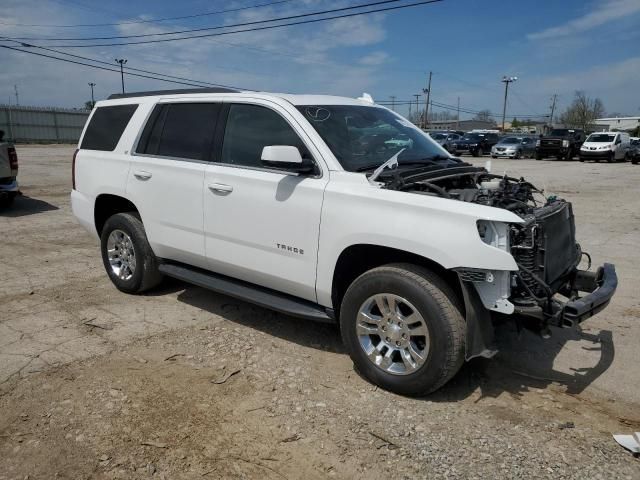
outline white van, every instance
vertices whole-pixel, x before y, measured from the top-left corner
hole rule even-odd
[[[580,152],[580,161],[591,160],[598,162],[601,160],[607,160],[608,162],[625,161],[629,151],[630,145],[630,137],[628,133],[622,132],[598,132],[590,134],[581,147]]]

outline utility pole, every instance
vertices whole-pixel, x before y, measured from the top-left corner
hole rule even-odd
[[[504,104],[503,108],[502,125],[502,130],[504,133],[505,127],[506,108],[507,104],[508,88],[510,83],[517,81],[518,78],[514,76],[512,77],[503,76],[502,82],[505,83],[505,89]]]
[[[16,100],[16,106],[19,106],[19,94],[17,85],[14,85],[15,94]]]
[[[423,93],[427,94],[426,95],[426,99],[425,100],[426,104],[425,108],[424,121],[425,129],[426,127],[428,122],[428,118],[431,89],[432,72],[430,70],[429,74],[428,85],[426,89],[423,89]]]
[[[95,106],[94,93],[94,86],[96,86],[96,83],[90,82],[87,84],[90,86],[91,92],[91,100],[92,108],[96,107]]]
[[[391,108],[394,112],[395,110],[395,102],[396,96],[390,96],[391,102]]]
[[[419,125],[421,122],[420,114],[419,109],[419,102],[420,94],[414,94],[414,96],[416,99],[416,114],[417,124]]]
[[[549,119],[550,126],[553,126],[553,120],[556,104],[557,98],[557,94],[554,94],[552,98],[551,112],[550,117],[550,121]]]
[[[456,127],[458,131],[460,128],[460,123],[459,125],[460,119],[460,98],[458,95],[457,100],[457,108]]]
[[[122,92],[124,95],[125,91],[124,80],[123,65],[127,63],[127,59],[115,59],[115,62],[119,64],[120,64],[121,77],[122,87]]]

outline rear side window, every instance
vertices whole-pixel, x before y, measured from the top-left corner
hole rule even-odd
[[[175,104],[162,104],[156,106],[143,132],[136,153],[199,160],[208,160],[220,105],[215,103],[177,103]]]
[[[123,105],[99,107],[94,113],[88,126],[82,141],[80,148],[84,149],[106,151],[113,151],[117,145],[122,135],[132,116],[138,107],[138,104],[132,105]]]

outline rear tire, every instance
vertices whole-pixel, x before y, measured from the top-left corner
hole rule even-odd
[[[357,278],[348,289],[341,304],[340,323],[343,341],[357,370],[371,382],[385,389],[402,395],[423,396],[435,391],[447,382],[458,372],[464,361],[466,324],[462,316],[459,301],[447,283],[427,269],[410,264],[389,264],[369,271]]]
[[[542,160],[543,158],[543,156],[541,154],[537,153],[535,155],[535,159],[538,160]]]
[[[161,282],[163,277],[158,268],[158,261],[148,242],[142,221],[137,213],[132,212],[114,214],[106,221],[101,234],[101,250],[104,266],[113,284],[120,290],[126,293],[140,293],[155,287]]]

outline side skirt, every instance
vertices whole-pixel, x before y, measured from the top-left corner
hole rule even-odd
[[[164,263],[159,266],[159,271],[168,276],[223,294],[285,314],[300,318],[327,323],[335,323],[330,310],[312,302],[256,285],[186,265],[171,263]]]

